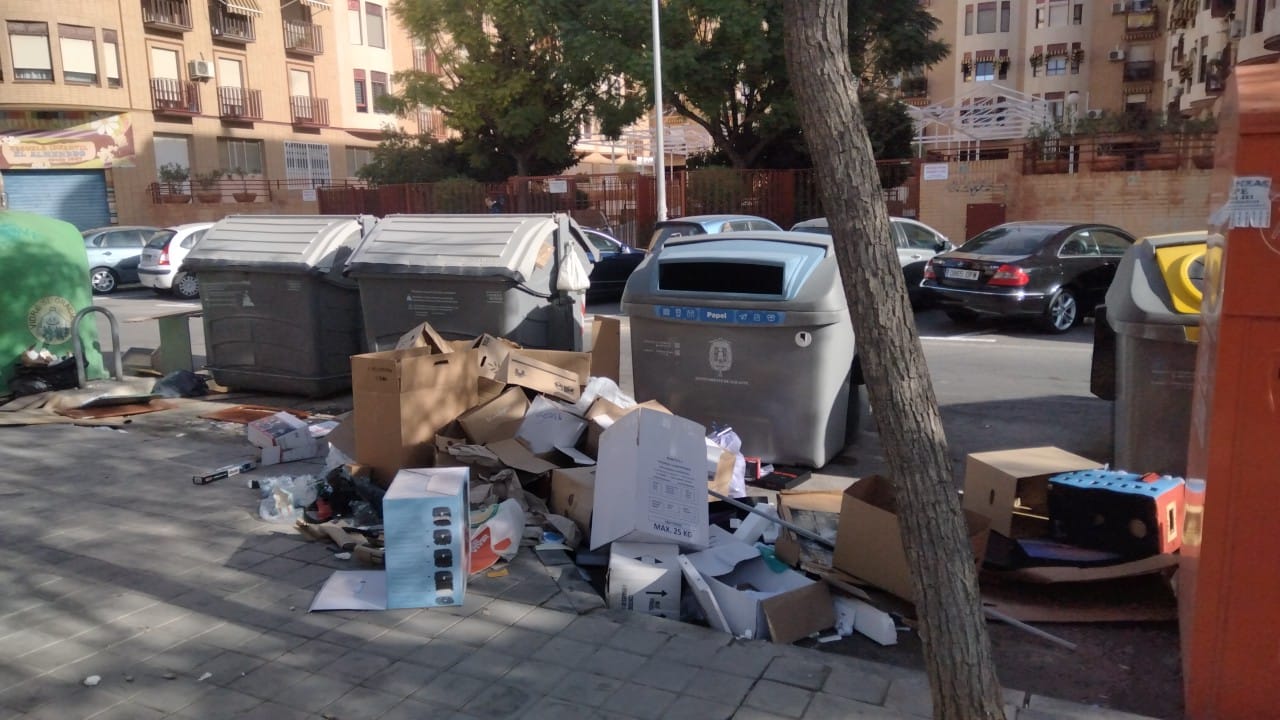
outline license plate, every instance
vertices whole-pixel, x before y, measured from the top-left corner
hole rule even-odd
[[[954,268],[949,268],[945,270],[945,277],[950,279],[967,280],[979,280],[979,271],[973,270]]]

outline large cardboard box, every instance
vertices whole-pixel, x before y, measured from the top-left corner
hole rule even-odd
[[[582,467],[580,468],[557,469],[552,472],[551,481],[550,509],[552,513],[566,517],[573,521],[583,533],[583,537],[591,538],[591,520],[594,502],[596,467]]]
[[[676,543],[685,548],[700,549],[706,547],[708,532],[707,480],[704,426],[689,420],[642,407],[624,416],[605,431],[601,439],[596,477],[590,546],[592,550],[614,541]]]
[[[428,466],[434,460],[435,450],[433,439],[437,431],[477,404],[477,365],[475,355],[470,351],[438,354],[428,347],[363,354],[352,357],[352,374],[355,429],[356,461],[373,467],[375,479],[385,486],[401,468]]]
[[[638,407],[647,408],[668,414],[672,414],[670,410],[656,401],[651,400],[629,408],[623,408],[604,398],[597,398],[588,409],[584,417],[588,421],[588,425],[583,444],[584,451],[589,455],[594,456],[598,455],[599,447],[599,439],[604,430],[611,426],[618,419]]]
[[[455,350],[454,345],[441,336],[429,323],[425,321],[401,336],[394,349],[398,350],[427,347],[438,353],[449,353]]]
[[[511,387],[493,400],[465,412],[458,419],[459,424],[471,443],[482,445],[495,441],[515,436],[530,406],[524,391],[517,387]]]
[[[410,608],[458,605],[463,604],[470,563],[468,486],[469,468],[446,468],[404,469],[396,474],[383,500],[387,608]]]
[[[570,402],[576,402],[581,395],[581,387],[578,375],[574,372],[552,364],[535,359],[520,352],[511,351],[506,357],[497,373],[495,379],[508,385],[515,385],[531,389]]]
[[[621,347],[621,320],[617,317],[596,315],[592,325],[592,346],[590,356],[590,376],[595,377],[604,377],[612,379],[616,383],[620,383]]]
[[[555,366],[576,376],[580,386],[585,386],[591,377],[592,367],[592,353],[586,352],[523,348],[516,352],[522,357]]]
[[[1052,447],[1047,446],[1012,450],[972,453],[967,458],[964,485],[963,508],[989,518],[991,530],[1011,538],[1044,536],[1049,534],[1048,517],[1049,477],[1060,473],[1101,468],[1104,464]]]
[[[520,440],[534,453],[542,455],[559,449],[568,451],[576,447],[586,425],[586,421],[572,412],[571,408],[540,395],[535,397],[517,431],[515,437]]]
[[[885,477],[870,476],[856,481],[845,490],[840,513],[833,563],[835,568],[913,603],[912,584],[891,484]],[[980,564],[984,556],[990,523],[984,516],[965,510],[970,545],[976,562]]]
[[[678,561],[678,546],[668,543],[639,543],[615,542],[610,545],[610,556],[606,584],[606,596],[609,607],[622,609],[666,618],[679,619],[681,602],[681,572]]]

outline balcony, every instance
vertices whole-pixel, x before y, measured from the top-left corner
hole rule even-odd
[[[1144,60],[1142,61],[1129,61],[1125,62],[1123,72],[1123,81],[1127,83],[1133,83],[1154,82],[1156,74],[1156,64],[1154,60]]]
[[[149,29],[172,32],[185,32],[193,29],[190,5],[188,0],[142,0],[143,25]]]
[[[329,124],[327,100],[309,96],[299,96],[295,95],[290,97],[290,105],[293,125],[299,127],[311,127],[316,128],[327,127]]]
[[[323,53],[323,34],[321,26],[309,23],[285,20],[283,26],[285,47],[287,51],[302,55],[316,56]]]
[[[215,41],[243,44],[254,42],[256,38],[252,11],[240,0],[211,0],[210,7],[211,32]]]
[[[193,82],[167,78],[151,78],[151,85],[152,107],[158,114],[182,116],[192,116],[201,114],[199,87]]]
[[[903,79],[900,88],[901,93],[904,98],[914,98],[927,97],[928,93],[928,82],[926,77],[920,77],[908,77]]]
[[[1149,39],[1156,37],[1158,33],[1158,13],[1153,7],[1142,11],[1130,10],[1125,17],[1125,39],[1131,41]]]
[[[263,116],[260,90],[243,88],[234,86],[219,86],[217,90],[219,105],[219,115],[223,120],[244,121],[262,120]]]

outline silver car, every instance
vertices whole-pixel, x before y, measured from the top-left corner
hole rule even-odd
[[[122,285],[139,283],[138,268],[144,246],[157,233],[164,232],[161,228],[146,226],[110,226],[82,231],[90,269],[90,283],[95,294],[109,294]]]
[[[651,254],[656,254],[668,238],[739,231],[782,231],[781,227],[766,218],[750,215],[725,214],[687,216],[656,222],[649,244],[648,249]]]
[[[155,234],[144,249],[138,272],[142,285],[149,287],[159,293],[171,293],[180,298],[191,300],[199,297],[199,284],[196,274],[182,270],[183,261],[190,250],[215,223],[206,222],[174,226]]]
[[[930,259],[939,253],[955,249],[947,237],[928,225],[908,218],[890,217],[891,229],[900,264],[902,268],[913,308],[927,304],[929,297],[920,287],[925,267]],[[797,223],[790,229],[794,231],[831,235],[827,218],[816,218]]]

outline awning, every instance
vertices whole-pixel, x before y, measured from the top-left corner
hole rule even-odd
[[[251,17],[259,17],[263,14],[255,0],[219,0],[226,8],[228,12],[235,14]]]
[[[327,10],[331,8],[330,3],[324,0],[301,0],[302,4],[317,10]]]

